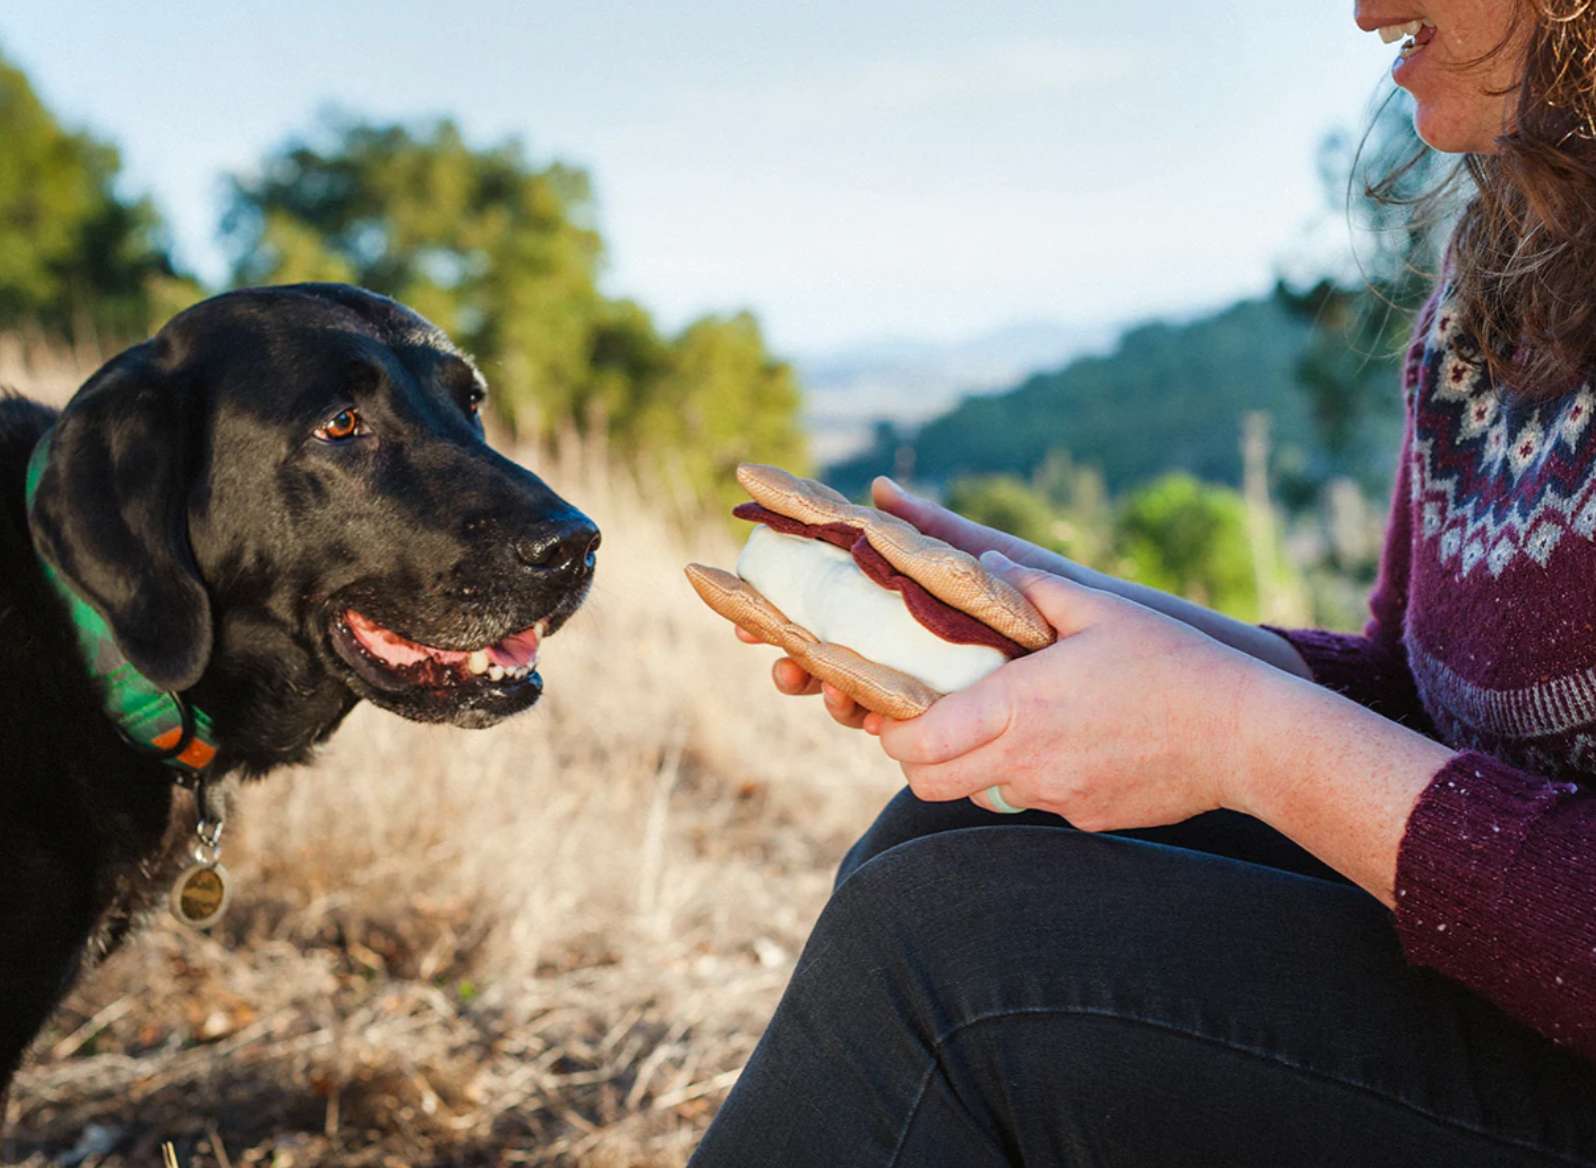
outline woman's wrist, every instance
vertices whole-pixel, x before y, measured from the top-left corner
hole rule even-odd
[[[1251,678],[1244,699],[1235,766],[1222,794],[1224,805],[1270,824],[1389,905],[1394,904],[1396,858],[1411,812],[1420,795],[1453,754],[1451,749],[1310,682],[1272,672]]]

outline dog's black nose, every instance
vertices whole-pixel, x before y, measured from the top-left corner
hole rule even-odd
[[[596,554],[602,537],[595,525],[584,517],[557,524],[552,524],[534,534],[516,539],[514,546],[517,557],[524,566],[538,571],[570,575],[593,568]]]

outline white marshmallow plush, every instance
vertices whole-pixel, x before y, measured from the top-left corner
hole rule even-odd
[[[867,659],[899,671],[944,694],[968,688],[1006,663],[1007,657],[994,647],[949,643],[919,623],[909,611],[900,593],[876,584],[859,568],[850,552],[817,539],[782,534],[762,525],[755,527],[737,563],[736,573],[792,621],[823,641],[845,646]]]

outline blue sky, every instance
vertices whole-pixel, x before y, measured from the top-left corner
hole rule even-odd
[[[1351,3],[1147,0],[1131,20],[1120,6],[1067,0],[540,0],[203,2],[168,0],[158,5],[90,1],[0,9],[0,49],[25,68],[54,110],[121,145],[133,189],[149,191],[176,226],[182,260],[214,279],[226,269],[214,239],[224,172],[246,170],[330,104],[379,120],[451,114],[482,144],[516,133],[539,162],[557,158],[590,170],[609,252],[606,289],[636,298],[672,328],[704,312],[753,308],[779,351],[806,355],[880,338],[961,339],[1019,321],[1098,323],[1197,310],[1266,287],[1283,257],[1302,256],[1345,239],[1324,204],[1314,151],[1327,130],[1359,126],[1394,53],[1351,25]]]

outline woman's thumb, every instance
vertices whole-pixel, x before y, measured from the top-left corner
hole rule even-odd
[[[1063,637],[1072,635],[1089,624],[1086,602],[1092,590],[1057,575],[1038,569],[1019,565],[999,551],[985,551],[979,557],[982,566],[1017,589]]]
[[[926,519],[933,515],[935,508],[929,501],[909,491],[888,476],[879,476],[871,483],[872,503],[880,509],[908,521],[918,527]]]

